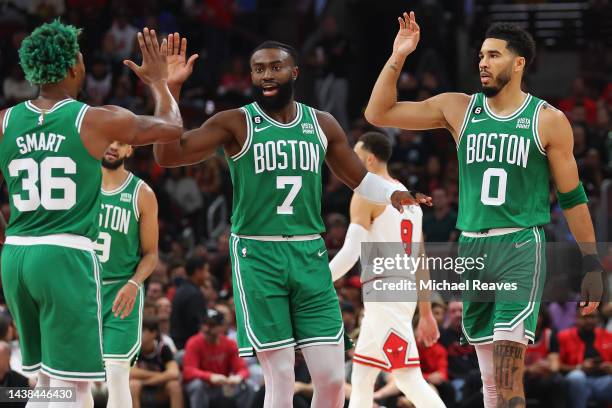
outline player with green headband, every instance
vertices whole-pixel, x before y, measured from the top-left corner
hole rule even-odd
[[[40,86],[40,94],[36,99],[25,101],[0,112],[0,170],[7,183],[11,213],[2,255],[2,283],[8,307],[15,320],[20,337],[24,371],[38,374],[37,387],[72,387],[76,396],[76,406],[94,407],[89,388],[91,381],[105,380],[102,356],[101,325],[100,265],[93,249],[93,242],[98,238],[98,216],[100,209],[101,167],[100,162],[108,146],[115,140],[132,145],[173,141],[182,135],[182,122],[179,110],[167,87],[166,40],[159,46],[154,31],[146,29],[137,35],[144,62],[140,66],[131,61],[124,62],[150,89],[155,102],[155,116],[139,116],[117,106],[92,107],[76,100],[85,76],[85,67],[78,43],[79,29],[56,21],[39,26],[23,41],[19,51],[20,63],[29,82]]]

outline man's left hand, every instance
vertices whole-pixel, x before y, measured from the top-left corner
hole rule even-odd
[[[432,202],[432,198],[428,196],[418,192],[413,194],[411,192],[403,190],[398,190],[393,192],[390,198],[392,206],[395,208],[401,213],[403,213],[403,205],[419,205],[423,204],[429,206],[433,206]]]
[[[112,310],[115,317],[119,317],[123,319],[128,316],[129,316],[133,309],[135,302],[136,297],[138,293],[138,288],[133,284],[128,282],[121,288],[116,297],[113,303]]]
[[[416,332],[416,338],[417,342],[425,345],[425,347],[430,347],[438,341],[440,335],[437,323],[433,315],[429,314],[429,315],[420,316]]]

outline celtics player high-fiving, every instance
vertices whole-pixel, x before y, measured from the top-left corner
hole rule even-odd
[[[124,162],[132,153],[132,146],[116,141],[109,146],[102,160],[101,210],[99,216],[100,233],[96,245],[96,251],[102,266],[102,309],[103,331],[103,356],[105,363],[109,396],[107,408],[132,406],[129,384],[130,365],[134,362],[139,351],[141,342],[143,303],[143,283],[152,272],[158,262],[158,204],[154,193],[147,184],[125,169]]]
[[[0,169],[7,183],[11,214],[2,253],[2,284],[8,307],[14,319],[19,333],[24,372],[38,372],[37,387],[72,387],[76,398],[75,407],[93,407],[89,382],[105,378],[102,356],[100,266],[93,249],[93,242],[98,238],[101,178],[100,160],[113,139],[134,145],[176,140],[182,134],[182,122],[178,108],[167,87],[166,42],[160,48],[154,32],[146,29],[137,35],[144,62],[139,66],[130,61],[125,62],[150,89],[155,101],[155,116],[138,116],[118,106],[91,107],[75,99],[80,91],[85,77],[85,68],[78,44],[79,29],[56,21],[36,28],[23,42],[19,50],[20,64],[28,81],[40,86],[40,97],[16,105],[0,112]]]
[[[602,292],[602,267],[596,255],[594,230],[586,203],[587,197],[580,181],[573,153],[573,137],[571,128],[564,114],[543,101],[521,90],[521,80],[535,53],[535,44],[531,36],[519,27],[509,24],[497,24],[490,27],[481,48],[479,68],[482,92],[470,96],[459,93],[444,93],[421,102],[397,102],[396,84],[406,57],[416,49],[420,32],[413,12],[398,19],[400,27],[393,46],[393,53],[378,77],[365,113],[368,121],[375,125],[416,130],[438,128],[448,128],[456,142],[459,166],[459,212],[457,228],[462,230],[460,255],[472,257],[495,254],[495,259],[486,263],[483,270],[474,269],[464,272],[461,278],[518,284],[518,301],[478,302],[463,301],[463,330],[465,339],[476,346],[484,388],[485,407],[525,407],[523,384],[524,358],[527,341],[533,341],[545,273],[543,225],[549,222],[549,177],[552,176],[558,190],[557,194],[570,228],[583,253],[584,278],[582,283],[583,313],[588,314],[597,308]]]
[[[321,216],[322,175],[324,160],[344,183],[368,199],[401,209],[401,204],[429,203],[430,198],[418,194],[416,198],[406,191],[398,191],[398,186],[366,170],[347,142],[346,136],[334,117],[294,100],[294,83],[298,77],[297,54],[291,46],[269,40],[255,48],[250,59],[252,83],[255,102],[241,108],[220,112],[208,120],[199,128],[186,132],[180,142],[155,145],[156,160],[165,167],[194,164],[209,158],[220,148],[224,150],[231,174],[233,186],[232,232],[230,247],[237,320],[239,353],[244,356],[256,354],[263,367],[266,389],[264,407],[291,407],[294,391],[294,348],[301,348],[314,384],[313,407],[340,407],[344,405],[344,364],[343,325],[336,294],[331,279],[326,248],[320,235],[325,229]],[[177,33],[168,38],[170,58],[170,84],[177,99],[182,83],[190,74],[193,57],[186,61],[186,40],[180,41]]]

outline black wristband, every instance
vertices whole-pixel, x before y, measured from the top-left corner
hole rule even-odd
[[[589,272],[596,272],[603,273],[604,269],[600,261],[598,256],[594,254],[583,255],[582,266],[583,276]]]

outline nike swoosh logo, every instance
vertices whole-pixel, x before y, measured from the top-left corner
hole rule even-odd
[[[488,119],[489,118],[484,118],[480,119],[472,118],[471,121],[471,123],[476,123],[484,121]]]
[[[257,127],[254,128],[255,133],[261,132],[262,131],[272,126],[270,125],[262,127],[261,128]]]
[[[327,250],[322,250],[324,251],[318,251],[318,253],[317,253],[320,258],[326,251],[327,253]]]
[[[530,240],[523,242],[519,244],[520,243],[515,243],[514,246],[516,248],[520,248],[530,242],[532,241]]]

